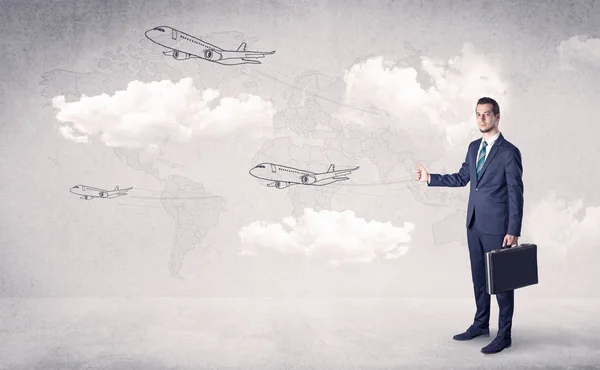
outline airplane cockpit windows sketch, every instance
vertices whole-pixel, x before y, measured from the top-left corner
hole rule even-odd
[[[267,187],[274,187],[281,189],[297,184],[302,185],[311,185],[320,186],[327,185],[332,183],[349,179],[347,176],[353,171],[358,169],[358,166],[350,169],[339,170],[335,171],[335,165],[331,164],[326,172],[318,173],[270,163],[262,163],[249,170],[250,175],[259,179],[269,181]],[[270,173],[267,166],[271,169]]]
[[[105,198],[110,199],[125,195],[127,195],[127,192],[132,189],[132,187],[125,189],[119,189],[119,186],[116,186],[114,190],[108,190],[92,187],[81,185],[76,185],[71,188],[70,191],[72,193],[80,196],[80,199],[90,200],[94,198]]]
[[[183,60],[193,58],[198,58],[224,65],[255,64],[262,64],[256,58],[263,58],[267,55],[274,54],[275,50],[268,52],[246,50],[246,43],[242,42],[236,50],[225,50],[200,39],[170,27],[164,26],[157,26],[145,32],[146,37],[151,41],[167,49],[162,53],[167,56],[171,56],[177,60]],[[171,37],[165,34],[167,30],[171,30]]]

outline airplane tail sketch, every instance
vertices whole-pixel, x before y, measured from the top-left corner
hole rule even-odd
[[[352,171],[357,170],[359,166],[349,169],[345,170],[340,170],[336,171],[333,163],[326,172],[317,174],[314,175],[316,182],[320,182],[324,180],[331,179],[338,181],[342,181],[350,179],[347,177]]]
[[[127,195],[127,192],[132,189],[134,188],[132,187],[124,189],[119,189],[119,186],[117,186],[116,185],[115,190],[118,191],[118,195]]]
[[[228,51],[224,50],[219,52],[222,57],[216,62],[223,64],[245,64],[243,63],[252,64],[261,64],[261,62],[254,59],[259,58],[263,58],[267,55],[274,54],[275,51],[266,52],[254,51],[246,51],[244,45],[244,50],[240,51]]]

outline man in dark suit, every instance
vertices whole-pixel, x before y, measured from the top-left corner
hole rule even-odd
[[[524,198],[521,154],[518,148],[503,137],[498,128],[500,113],[498,103],[493,99],[485,97],[478,100],[476,107],[477,124],[483,137],[470,143],[465,160],[460,170],[453,174],[430,174],[419,163],[415,175],[415,180],[428,183],[430,187],[461,187],[470,182],[470,191],[466,223],[467,229],[467,237],[476,306],[476,311],[473,323],[465,332],[454,336],[454,340],[469,340],[482,335],[489,336],[490,303],[491,299],[486,290],[485,261],[485,253],[508,246],[517,245],[522,225]],[[481,350],[484,353],[496,353],[511,346],[511,333],[514,308],[514,290],[496,294],[499,307],[499,326],[497,336],[492,342]]]

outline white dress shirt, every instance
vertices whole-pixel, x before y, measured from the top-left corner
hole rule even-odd
[[[485,163],[493,145],[496,140],[499,136],[501,132],[499,132],[487,140],[482,139],[482,140],[479,147],[477,152],[475,166],[479,157],[479,152],[480,152],[483,145],[484,140],[485,141],[487,142],[485,160],[484,158],[484,163]]]

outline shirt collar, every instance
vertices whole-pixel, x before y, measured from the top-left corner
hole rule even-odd
[[[492,137],[487,140],[482,139],[482,144],[484,140],[485,142],[486,141],[488,146],[492,144],[497,140],[500,135],[500,132],[499,132]]]

